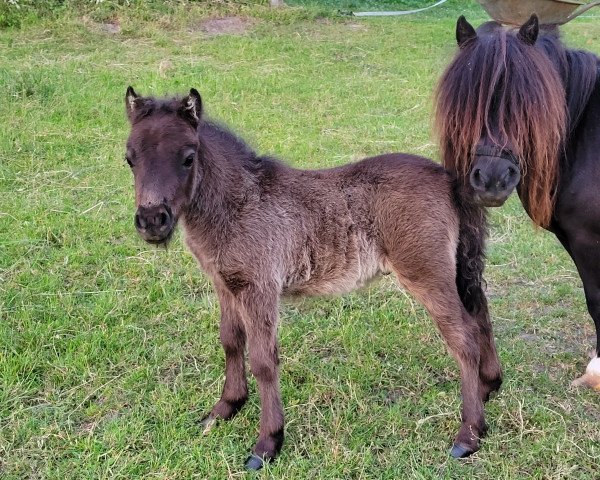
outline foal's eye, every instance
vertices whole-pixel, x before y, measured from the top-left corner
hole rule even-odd
[[[191,167],[194,159],[195,155],[194,153],[190,154],[185,158],[183,165],[186,167]]]
[[[133,166],[133,164],[129,156],[125,156],[125,160],[131,169]]]

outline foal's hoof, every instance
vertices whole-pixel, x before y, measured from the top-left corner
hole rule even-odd
[[[267,462],[270,460],[267,458],[263,459],[263,458],[255,454],[251,454],[246,460],[245,465],[246,469],[252,471],[257,471],[263,468],[265,462]]]
[[[468,457],[476,451],[472,448],[460,443],[455,443],[451,449],[450,454],[453,458],[458,459],[464,458]]]
[[[200,420],[200,425],[203,429],[203,435],[204,435],[208,434],[213,427],[214,427],[217,422],[218,417],[213,416],[209,414]]]

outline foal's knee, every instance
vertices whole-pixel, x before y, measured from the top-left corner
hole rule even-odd
[[[221,343],[224,350],[227,355],[238,355],[243,354],[244,346],[244,342],[242,338],[238,338],[234,339],[221,337]]]
[[[460,363],[470,367],[478,367],[480,360],[480,349],[477,335],[473,330],[473,329],[466,325],[462,325],[461,328],[457,328],[444,336],[450,350]]]
[[[250,370],[252,374],[258,381],[271,382],[276,380],[277,374],[277,370],[279,362],[278,357],[277,350],[275,347],[274,351],[270,351],[250,352],[249,355]]]
[[[456,356],[461,367],[467,370],[475,370],[479,373],[480,361],[480,354],[479,349],[477,344],[470,346],[466,346],[462,349],[456,352]]]
[[[231,327],[229,328],[221,328],[220,337],[221,343],[226,354],[230,354],[234,355],[237,354],[242,353],[245,345],[245,334],[242,328],[236,327]]]

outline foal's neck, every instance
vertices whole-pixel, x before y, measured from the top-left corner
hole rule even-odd
[[[234,225],[236,218],[249,198],[251,191],[255,184],[249,171],[244,167],[246,163],[254,160],[257,156],[245,143],[224,128],[209,122],[204,122],[199,126],[197,131],[200,142],[200,158],[195,180],[196,187],[186,212],[186,221],[196,228],[203,229],[205,233],[217,238],[227,234]]]

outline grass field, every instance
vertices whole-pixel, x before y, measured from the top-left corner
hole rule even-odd
[[[0,479],[246,478],[242,464],[257,435],[259,409],[254,380],[250,400],[239,416],[203,435],[197,422],[218,398],[223,381],[223,356],[218,339],[218,304],[209,284],[178,236],[167,252],[145,245],[134,232],[132,177],[123,159],[127,126],[122,98],[129,83],[143,94],[185,93],[192,85],[201,91],[208,114],[227,122],[262,152],[271,152],[300,167],[327,167],[385,151],[407,151],[437,158],[430,125],[432,88],[454,50],[454,21],[464,11],[476,24],[486,18],[473,1],[453,0],[433,12],[409,17],[362,20],[334,16],[332,9],[297,6],[274,12],[263,6],[230,2],[117,5],[117,1],[78,11],[62,10],[52,17],[30,14],[19,29],[0,30],[0,450]],[[583,372],[595,337],[575,268],[552,235],[533,228],[515,197],[505,207],[492,211],[487,276],[495,332],[505,372],[505,387],[485,408],[490,429],[481,451],[468,461],[453,461],[446,455],[459,423],[458,372],[425,311],[387,279],[355,295],[285,304],[281,317],[282,391],[287,419],[287,438],[281,458],[255,477],[284,479],[525,478],[600,478],[600,415],[598,394],[570,388],[570,381]],[[600,52],[600,20],[591,13],[563,29],[568,43]],[[207,18],[236,16],[227,23],[206,22]],[[400,9],[420,2],[395,2]]]

